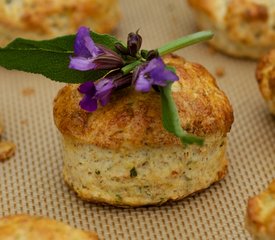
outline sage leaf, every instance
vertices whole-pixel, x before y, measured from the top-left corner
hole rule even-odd
[[[162,108],[162,120],[164,128],[169,132],[180,138],[182,143],[185,145],[192,144],[203,145],[204,140],[203,139],[187,133],[181,126],[181,125],[178,113],[177,107],[172,96],[171,85],[172,87],[172,82],[170,82],[167,86],[163,87],[160,87],[161,100]]]
[[[73,55],[73,50],[75,35],[66,35],[68,36],[59,37],[54,39],[48,40],[37,41],[18,38],[3,48],[0,48],[0,66],[10,70],[14,69],[27,72],[41,74],[53,80],[68,83],[81,83],[87,81],[95,81],[104,76],[110,71],[108,70],[84,71],[84,72],[71,69],[68,68],[70,60],[70,56]],[[94,42],[102,45],[116,52],[115,43],[119,42],[114,36],[99,34],[91,32],[91,37],[93,38]]]

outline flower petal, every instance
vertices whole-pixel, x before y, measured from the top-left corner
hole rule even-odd
[[[79,104],[81,108],[89,112],[93,112],[93,111],[97,110],[97,100],[93,98],[92,98],[89,96],[85,95],[82,100],[81,100]]]
[[[159,71],[165,68],[165,65],[163,61],[159,56],[158,58],[154,58],[150,61],[149,62],[146,68],[147,71],[150,72],[156,70],[154,71]]]
[[[100,102],[102,106],[104,106],[108,103],[112,92],[114,88],[114,85],[112,80],[106,78],[99,81],[96,86],[97,94],[96,92],[96,97]]]
[[[151,78],[153,79],[153,83],[157,85],[164,86],[166,86],[168,80],[169,81],[175,81],[179,80],[178,76],[174,73],[171,71],[166,69],[162,69],[162,70],[156,71],[157,69],[153,71],[151,71]]]
[[[118,68],[123,66],[123,60],[120,55],[113,51],[101,45],[95,44],[92,38],[91,38],[89,29],[85,27],[80,27],[76,36],[74,47],[75,56],[70,57],[70,61],[69,68],[70,68],[82,71],[102,69],[109,69]]]
[[[147,92],[149,92],[151,88],[151,84],[149,80],[146,78],[145,77],[142,73],[142,71],[141,71],[135,83],[135,87],[136,91]]]
[[[99,100],[101,105],[103,106],[107,105],[110,100],[111,94],[108,94],[104,96]]]
[[[167,81],[176,81],[179,79],[177,75],[171,71],[167,69],[166,70],[166,66],[162,59],[160,57],[151,60],[148,65],[148,69],[150,69],[150,75],[152,79],[154,85],[165,86],[167,85]]]
[[[90,97],[94,96],[96,92],[96,88],[94,83],[90,81],[86,82],[85,82],[81,84],[78,88],[78,90],[80,93],[89,95]]]
[[[96,46],[96,44],[95,44],[90,36],[91,35],[87,36],[84,39],[86,48],[89,50],[91,56],[94,57],[95,57],[101,54],[104,54],[104,51]]]
[[[93,70],[94,70],[98,69],[96,64],[93,61],[93,59],[86,58],[80,57],[70,57],[71,60],[70,61],[69,68],[82,71]]]
[[[89,28],[84,27],[80,27],[77,32],[75,41],[74,46],[74,51],[75,55],[85,57],[87,58],[92,55],[91,54],[90,49],[86,46],[89,45],[87,42],[90,42],[90,45],[89,47],[92,47],[94,44],[91,38],[90,37],[90,33]],[[88,38],[90,38],[90,41],[89,40]]]

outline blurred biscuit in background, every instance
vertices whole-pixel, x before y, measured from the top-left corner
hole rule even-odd
[[[260,90],[266,102],[271,113],[275,115],[275,49],[273,50],[272,50],[261,58],[258,64],[256,72],[256,78],[257,78]]]
[[[44,39],[48,39],[67,34],[72,34],[76,32],[79,26],[83,26],[84,25],[99,33],[108,33],[114,30],[120,19],[120,11],[118,3],[118,0],[60,0],[56,1],[52,0],[0,0],[0,46],[3,46],[12,40],[18,37],[33,39],[37,40]]]
[[[43,217],[38,217],[26,215],[16,215],[14,216],[10,216],[0,219],[0,239],[3,240],[97,240],[98,238],[96,233],[92,232],[85,232],[79,229],[75,229],[64,223],[53,220]]]
[[[249,231],[255,239],[260,240],[275,240],[275,178],[269,186],[268,186],[267,190],[258,195],[253,197],[249,199],[248,203],[247,212],[247,227]]]
[[[255,59],[258,58],[271,49],[275,47],[275,0],[233,0],[229,1],[221,0],[188,0],[196,15],[197,22],[200,29],[211,30],[215,33],[215,38],[209,43],[217,49],[223,52],[236,57],[243,57]]]

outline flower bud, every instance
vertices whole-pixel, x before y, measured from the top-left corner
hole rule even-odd
[[[128,51],[127,47],[125,47],[122,43],[118,42],[116,44],[115,42],[115,47],[120,53],[124,55],[128,55],[129,53],[129,49]]]
[[[142,42],[142,37],[137,33],[139,32],[133,33],[133,32],[128,34],[127,47],[131,56],[135,57],[136,55],[140,49]]]
[[[159,56],[159,54],[157,50],[150,50],[147,55],[147,56],[146,60],[149,61],[153,59],[154,58],[160,57]]]
[[[142,51],[141,49],[141,56],[145,59],[147,59],[148,51],[143,49]]]

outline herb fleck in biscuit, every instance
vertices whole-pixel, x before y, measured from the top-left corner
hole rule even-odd
[[[120,12],[117,0],[60,0],[56,1],[52,0],[12,0],[6,1],[2,0],[0,3],[0,45],[4,45],[15,38],[20,37],[34,39],[47,39],[67,34],[71,34],[75,33],[78,27],[84,25],[90,26],[92,30],[100,33],[111,32],[117,25],[120,18]]]
[[[258,58],[271,49],[275,47],[275,34],[274,27],[275,15],[273,14],[275,5],[273,0],[220,0],[188,0],[195,12],[198,24],[201,29],[213,30],[215,34],[215,38],[210,43],[216,48],[230,55],[238,57]]]
[[[97,240],[98,238],[96,233],[92,233],[85,232],[81,230],[75,229],[63,223],[57,221],[42,217],[36,217],[25,215],[17,215],[15,216],[11,216],[0,219],[0,239],[3,240]]]
[[[114,93],[109,103],[105,106],[92,113],[82,110],[79,105],[82,95],[77,91],[78,85],[68,85],[61,90],[55,100],[54,107],[54,116],[55,122],[63,136],[64,144],[64,178],[68,185],[84,200],[122,206],[139,206],[157,204],[161,204],[170,200],[179,200],[197,191],[207,188],[213,183],[223,178],[227,171],[226,148],[227,134],[230,130],[233,119],[232,109],[228,100],[224,93],[218,88],[214,79],[205,68],[198,64],[190,63],[181,58],[174,55],[170,55],[164,58],[165,63],[175,67],[180,80],[172,85],[173,96],[177,106],[182,126],[190,133],[203,137],[205,141],[204,146],[191,145],[184,147],[178,138],[166,131],[162,125],[160,95],[154,91],[144,94],[127,88]]]
[[[269,186],[267,190],[256,196],[249,199],[248,203],[247,212],[247,227],[250,232],[256,239],[261,240],[275,240],[275,179]]]

